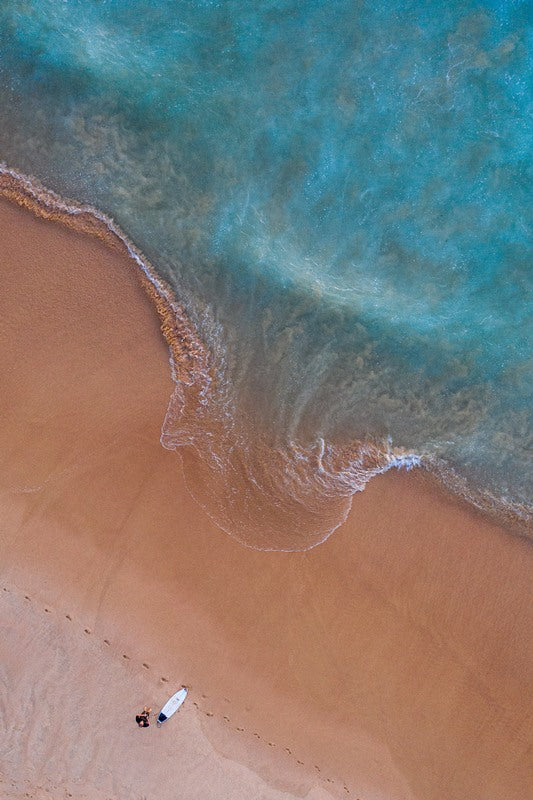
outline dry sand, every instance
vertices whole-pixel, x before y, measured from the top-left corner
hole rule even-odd
[[[0,300],[0,625],[0,790],[4,798],[75,798],[79,800],[280,800],[284,798],[371,800],[526,800],[532,781],[531,546],[444,495],[422,475],[392,473],[373,480],[355,500],[348,521],[324,544],[306,553],[264,553],[245,549],[215,527],[185,490],[179,458],[160,447],[159,433],[171,389],[167,353],[155,315],[130,261],[100,243],[0,200],[2,294]],[[155,708],[184,682],[191,692],[179,715],[162,728],[137,729],[133,716],[146,702]]]

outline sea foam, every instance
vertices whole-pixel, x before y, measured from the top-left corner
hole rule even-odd
[[[526,528],[531,520],[531,313],[529,165],[527,4],[481,2],[352,4],[292,0],[214,4],[136,0],[91,4],[7,0],[0,9],[0,157],[92,210],[126,241],[163,319],[177,385],[161,437],[166,447],[179,447],[197,477],[189,484],[225,529],[251,542],[254,502],[273,529],[270,543],[266,529],[258,546],[282,546],[282,534],[305,505],[309,510],[309,538],[289,545],[305,546],[324,537],[345,516],[350,494],[365,486],[365,477],[405,460],[417,460],[483,509],[509,509]],[[220,495],[207,488],[217,478]]]

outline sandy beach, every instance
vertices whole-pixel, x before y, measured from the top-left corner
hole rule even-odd
[[[163,449],[158,438],[172,388],[165,342],[157,314],[142,286],[136,266],[121,250],[1,199],[0,204],[2,291],[0,299],[0,625],[0,794],[8,799],[73,797],[77,800],[274,800],[302,798],[309,800],[527,800],[532,782],[533,683],[531,545],[442,492],[423,472],[389,473],[374,479],[354,500],[349,519],[327,542],[306,553],[272,553],[247,550],[218,529],[187,493],[179,456]],[[179,714],[162,729],[138,730],[133,717],[145,703],[156,709],[184,683],[190,694]]]

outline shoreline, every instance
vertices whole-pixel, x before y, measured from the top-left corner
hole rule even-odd
[[[63,198],[53,191],[46,188],[34,177],[25,175],[0,162],[0,196],[14,203],[40,218],[56,222],[76,231],[96,238],[112,249],[122,253],[138,268],[138,277],[146,293],[152,302],[158,315],[162,334],[169,348],[171,369],[174,380],[191,386],[198,378],[198,372],[207,370],[207,354],[205,348],[198,338],[182,307],[177,301],[171,289],[128,237],[110,217],[92,206]]]
[[[92,206],[63,198],[55,192],[46,188],[36,178],[24,174],[0,162],[0,197],[14,203],[40,218],[56,222],[83,234],[93,236],[112,249],[121,253],[137,267],[137,273],[144,290],[157,311],[161,332],[168,346],[171,377],[175,385],[186,387],[195,406],[199,401],[199,397],[207,391],[213,378],[209,354],[205,346],[171,288],[137,247],[110,217]],[[524,507],[511,507],[491,495],[481,493],[456,474],[447,466],[424,457],[405,453],[406,463],[395,465],[394,461],[403,456],[398,450],[398,454],[382,452],[383,467],[373,477],[393,469],[410,469],[414,466],[419,468],[444,492],[508,529],[510,533],[531,541],[533,536],[531,510]],[[310,547],[321,545],[346,520],[342,520],[324,539],[318,541]],[[362,489],[357,489],[352,496],[352,502],[355,495]],[[169,449],[177,449],[170,444]],[[387,465],[387,457],[392,462]]]
[[[0,768],[5,775],[30,774],[34,786],[60,772],[81,799],[129,798],[134,790],[152,800],[175,798],[166,772],[187,783],[190,800],[285,798],[385,800],[499,800],[503,796],[524,797],[533,777],[527,759],[533,710],[526,704],[531,676],[531,547],[413,473],[387,472],[354,497],[348,520],[321,546],[305,552],[279,553],[246,549],[218,529],[188,494],[178,459],[159,445],[160,426],[172,387],[166,351],[152,307],[122,255],[98,242],[0,201],[6,247],[0,357],[5,386],[0,403],[5,426],[0,430],[1,583],[17,608],[4,615],[2,654],[8,690],[0,698],[4,749]],[[191,685],[190,698],[164,749],[140,739],[132,721],[138,703],[156,704],[172,693],[173,682]],[[77,719],[48,726],[48,696],[55,715],[72,696],[84,699]],[[105,696],[106,718],[93,719],[101,691]],[[31,693],[40,700],[24,715]],[[189,746],[186,765],[179,762],[179,752]],[[118,754],[109,765],[109,740]]]

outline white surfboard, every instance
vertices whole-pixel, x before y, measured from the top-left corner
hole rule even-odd
[[[187,696],[187,689],[183,687],[170,698],[162,708],[157,718],[157,725],[159,726],[171,716],[180,708]]]

